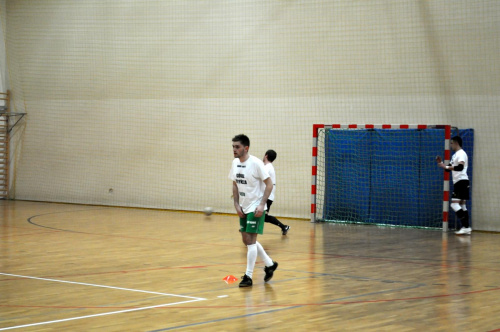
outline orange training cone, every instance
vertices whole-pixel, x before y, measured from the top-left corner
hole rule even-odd
[[[228,284],[231,284],[238,280],[235,276],[231,275],[229,275],[225,277],[224,276],[223,281],[224,281]]]

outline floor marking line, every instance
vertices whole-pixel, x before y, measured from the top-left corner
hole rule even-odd
[[[137,311],[150,309],[154,308],[163,307],[192,302],[200,301],[203,299],[194,299],[196,300],[183,301],[174,303],[157,305],[139,308],[136,308],[111,312],[96,314],[69,318],[57,320],[48,321],[29,324],[14,326],[4,328],[0,328],[0,331],[8,330],[27,327],[43,325],[62,322],[90,318],[108,315]]]
[[[0,272],[0,275],[37,280],[48,281],[72,284],[120,290],[136,292],[166,296],[186,298],[191,300],[179,301],[174,303],[170,303],[137,308],[128,309],[103,313],[82,316],[42,322],[14,326],[2,328],[0,328],[0,331],[8,330],[27,327],[43,325],[62,322],[96,317],[115,314],[137,311],[183,304],[193,302],[202,301],[208,299],[196,297],[156,292],[134,289],[110,286],[86,283],[53,279],[29,276],[19,275]],[[106,306],[101,308],[106,309]]]
[[[27,276],[12,274],[4,273],[0,272],[0,275],[10,276],[15,277],[31,279],[56,282],[89,286],[112,289],[130,291],[137,292],[167,296],[171,296],[187,298],[201,300],[205,300],[204,298],[200,298],[182,295],[164,293],[149,291],[134,289],[102,285],[94,284],[78,282],[61,280],[55,279]]]

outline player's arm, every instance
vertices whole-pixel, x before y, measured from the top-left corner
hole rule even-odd
[[[266,185],[264,193],[261,201],[255,212],[255,217],[259,217],[263,214],[265,209],[266,203],[271,193],[273,188],[273,184],[271,178],[269,177],[263,181]]]
[[[235,209],[240,218],[244,218],[245,216],[239,203],[239,191],[237,185],[235,181],[233,181],[233,200]]]
[[[453,165],[452,167],[451,163],[447,166],[444,164],[442,158],[440,156],[436,156],[436,158],[435,158],[438,165],[438,167],[439,167],[443,169],[448,172],[452,171],[453,169]],[[463,165],[462,168],[463,170]],[[457,170],[456,168],[455,170]]]
[[[451,164],[447,166],[446,167],[445,169],[449,171],[462,171],[464,168],[465,162],[459,162],[459,164],[455,166],[451,165]]]

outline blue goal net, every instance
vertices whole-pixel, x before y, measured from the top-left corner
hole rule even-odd
[[[445,141],[445,129],[431,129],[325,129],[318,133],[318,150],[317,165],[318,169],[317,180],[317,221],[360,223],[418,227],[441,228],[443,220],[443,171],[436,166],[435,157],[444,155]]]

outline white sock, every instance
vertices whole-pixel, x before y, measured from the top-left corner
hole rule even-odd
[[[252,278],[254,268],[258,253],[257,245],[255,244],[250,244],[252,245],[247,245],[247,266],[246,273],[245,273],[248,277]]]
[[[261,244],[257,241],[256,244],[258,252],[259,255],[264,262],[265,264],[265,266],[271,266],[273,265],[273,261],[272,260],[267,254]]]

